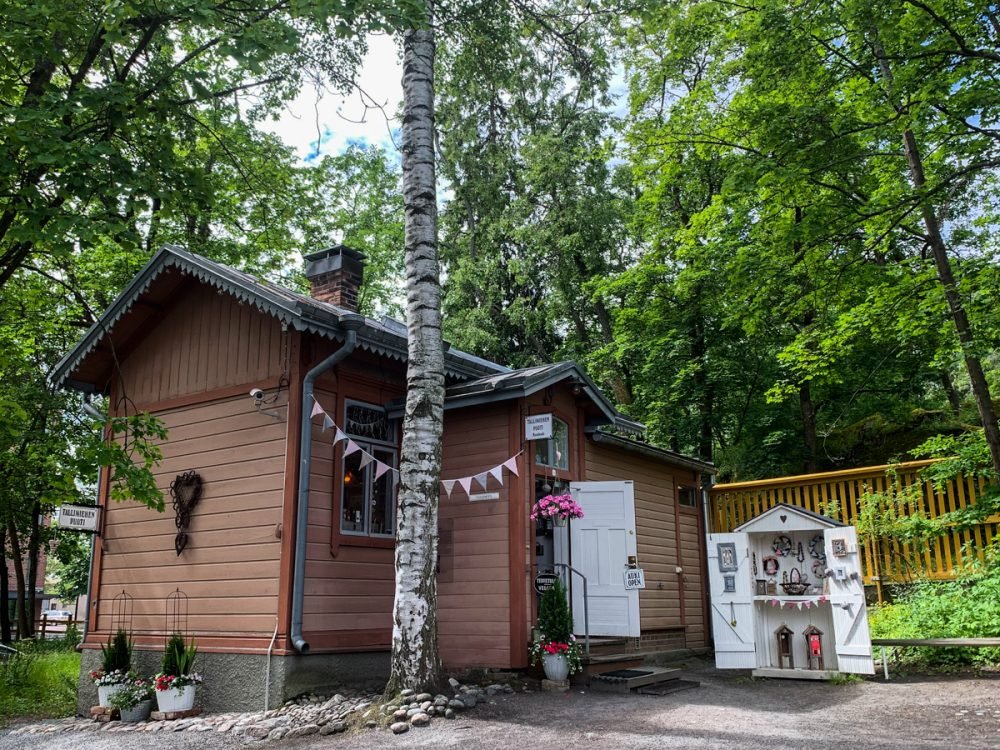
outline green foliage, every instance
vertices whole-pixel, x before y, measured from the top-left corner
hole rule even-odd
[[[75,712],[77,680],[80,666],[80,655],[72,650],[37,651],[27,644],[19,644],[20,654],[5,661],[0,661],[0,727],[15,719],[71,717]]]
[[[172,634],[165,647],[161,664],[160,674],[178,676],[192,674],[194,662],[197,653],[197,649],[193,641],[189,645],[185,644],[183,636],[178,633]]]
[[[540,639],[544,641],[553,641],[567,643],[571,642],[573,631],[573,623],[567,600],[567,591],[559,578],[542,596],[539,604],[537,626]]]
[[[119,628],[115,634],[110,636],[107,643],[101,645],[102,657],[102,668],[105,673],[118,672],[126,675],[131,669],[131,662],[133,647],[133,643],[129,635],[123,628]]]
[[[868,612],[872,636],[876,638],[968,638],[1000,636],[1000,548],[995,544],[987,553],[986,563],[969,570],[954,582],[937,582],[923,581],[898,589],[893,603],[874,607]],[[923,667],[949,667],[963,665],[994,665],[1000,663],[1000,648],[930,648],[922,647],[910,649],[903,648],[895,649],[896,657],[901,663]]]

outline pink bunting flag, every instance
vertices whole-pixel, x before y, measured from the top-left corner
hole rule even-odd
[[[348,436],[337,426],[333,441],[334,445],[342,440],[348,439]]]
[[[520,454],[517,454],[506,461],[501,465],[508,470],[516,476],[519,476],[519,472],[517,468],[517,459]]]
[[[345,457],[352,454],[362,449],[358,446],[353,440],[349,439],[344,450],[344,455]]]
[[[445,491],[447,497],[450,498],[453,490],[457,480],[442,480],[441,483]]]
[[[333,420],[328,414],[324,414],[322,429],[325,433],[326,430],[335,426]]]
[[[314,405],[311,412],[310,417],[311,418],[321,414],[325,414],[325,411],[318,401],[314,399]]]
[[[503,485],[503,465],[499,465],[489,470],[489,474],[494,477],[501,486]]]
[[[359,464],[359,468],[363,470],[369,464],[376,460],[374,456],[362,450],[362,455]]]
[[[464,477],[457,480],[459,484],[467,494],[470,494],[472,479],[472,477]]]
[[[488,472],[483,472],[473,477],[474,481],[480,485],[483,490],[487,490],[488,488],[487,481],[488,483]]]
[[[376,461],[376,466],[375,477],[374,477],[376,481],[391,468],[386,464],[380,461]]]

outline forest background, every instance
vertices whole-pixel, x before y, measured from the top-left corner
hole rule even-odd
[[[1000,385],[997,240],[1000,22],[994,8],[966,0],[647,2],[520,0],[456,2],[437,7],[437,119],[446,338],[455,346],[514,367],[571,358],[583,364],[624,412],[648,425],[648,441],[716,463],[722,480],[740,480],[960,452],[963,470],[994,476],[1000,457],[993,397]],[[398,313],[403,241],[398,159],[390,150],[361,143],[303,163],[268,124],[300,90],[351,90],[371,32],[393,33],[416,18],[420,3],[404,0],[115,2],[3,2],[0,6],[0,406],[0,547],[7,559],[33,562],[54,532],[36,521],[64,501],[92,498],[93,488],[78,480],[110,463],[117,494],[162,503],[145,470],[157,457],[158,424],[133,413],[112,425],[132,441],[103,441],[100,419],[85,415],[79,394],[53,390],[45,375],[161,244],[169,242],[300,289],[299,255],[339,240],[368,254],[363,310]],[[66,539],[55,554],[79,560]]]

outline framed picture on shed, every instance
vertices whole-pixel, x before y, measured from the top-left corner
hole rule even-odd
[[[843,557],[848,554],[847,543],[846,539],[842,538],[833,538],[831,541],[831,546],[832,552],[835,557]]]
[[[718,564],[720,572],[734,572],[738,570],[738,563],[735,543],[717,543]]]

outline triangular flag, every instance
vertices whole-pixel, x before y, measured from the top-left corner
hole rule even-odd
[[[520,476],[517,467],[517,454],[503,463],[502,466],[512,472],[516,476]]]
[[[468,495],[471,489],[472,477],[464,477],[457,480],[459,484]]]
[[[441,483],[445,491],[447,497],[450,498],[453,490],[457,480],[442,480]]]
[[[488,489],[487,483],[488,481],[488,474],[486,471],[475,476],[474,479],[482,488],[484,490]]]
[[[491,469],[487,472],[494,477],[501,486],[503,485],[503,466],[499,465]]]
[[[321,414],[325,414],[324,410],[320,403],[314,399],[314,405],[311,412],[310,417],[311,418]]]
[[[376,481],[391,468],[388,465],[380,461],[376,461],[376,466],[375,477],[374,477]]]
[[[801,602],[796,603],[798,604],[798,610],[801,611],[803,607],[803,602],[799,601]]]
[[[337,426],[333,441],[334,445],[342,440],[348,439],[348,436]]]
[[[335,425],[332,419],[328,414],[324,414],[322,430],[325,431],[330,428],[334,427]]]
[[[362,449],[358,446],[353,440],[349,439],[344,450],[344,456],[350,455]]]
[[[364,469],[366,466],[375,460],[374,456],[362,450],[362,454],[359,465],[359,469]]]

